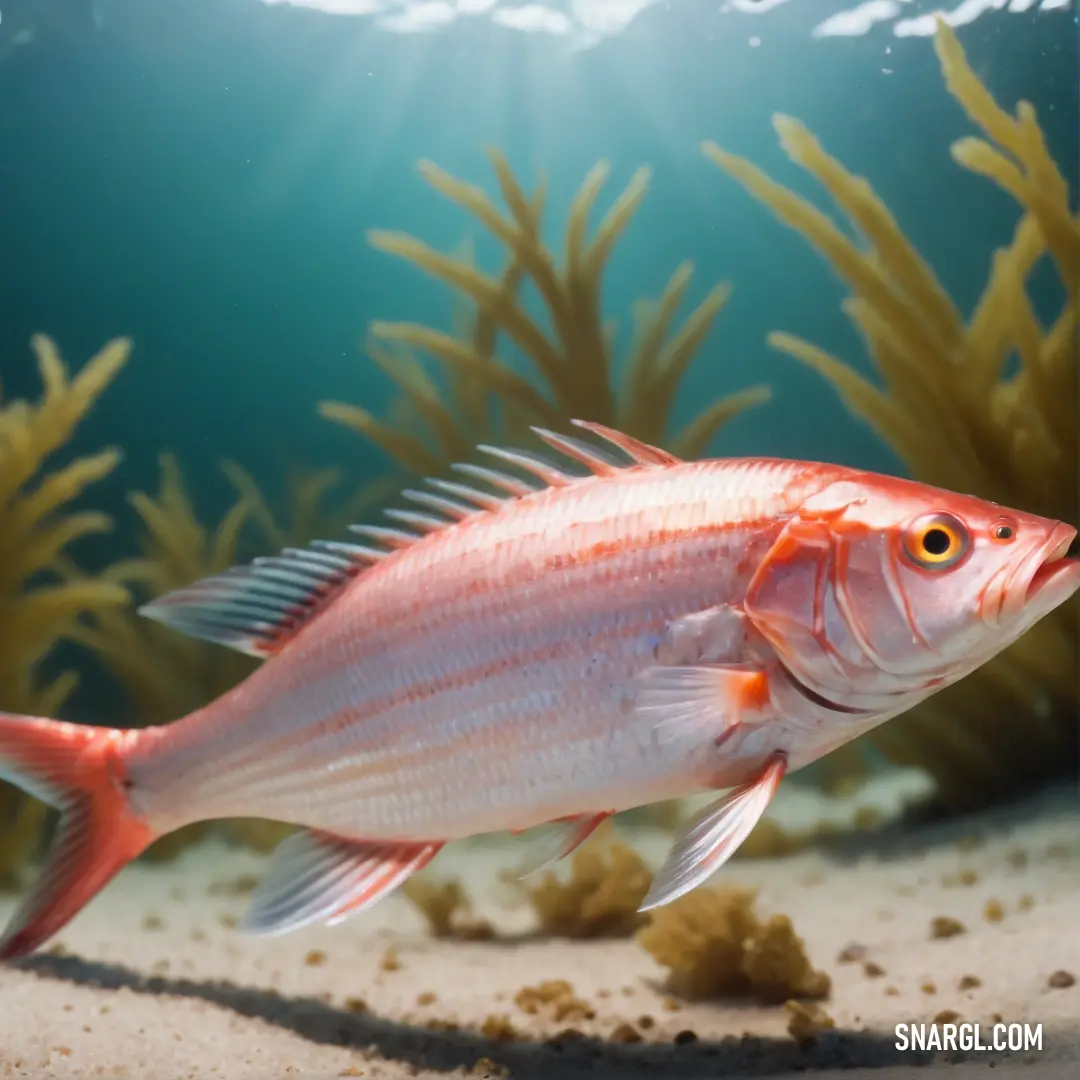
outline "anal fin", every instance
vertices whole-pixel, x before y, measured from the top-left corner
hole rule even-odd
[[[777,754],[771,758],[755,780],[734,789],[721,799],[709,805],[686,829],[676,841],[639,909],[643,911],[670,903],[697,887],[720,868],[747,838],[764,813],[786,771],[787,755]]]
[[[269,935],[282,934],[314,923],[336,924],[377,902],[429,863],[443,846],[442,842],[372,842],[352,840],[316,830],[303,830],[285,839],[276,850],[269,870],[254,892],[251,905],[240,927],[246,933]]]

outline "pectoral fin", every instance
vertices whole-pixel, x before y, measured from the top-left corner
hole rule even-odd
[[[315,923],[336,924],[366,908],[388,894],[431,861],[443,845],[438,842],[414,843],[371,843],[343,838],[328,833],[305,829],[285,839],[276,850],[269,870],[254,892],[251,906],[241,926],[242,931],[254,934],[277,935]]]
[[[732,665],[652,667],[639,675],[635,714],[652,726],[661,743],[670,739],[713,738],[719,740],[728,731],[746,719],[748,714],[765,709],[770,701],[767,675],[756,665]]]
[[[756,780],[733,790],[723,798],[708,806],[688,827],[676,842],[639,909],[643,911],[670,903],[701,884],[724,864],[743,842],[763,815],[785,772],[787,763],[785,755],[775,755]]]

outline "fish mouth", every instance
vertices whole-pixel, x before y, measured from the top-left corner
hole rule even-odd
[[[1025,595],[1025,604],[1029,604],[1051,587],[1063,599],[1080,586],[1080,538],[1075,528],[1063,524],[1056,528],[1046,546],[1046,552],[1028,583]]]

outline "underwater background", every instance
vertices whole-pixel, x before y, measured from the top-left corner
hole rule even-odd
[[[282,544],[342,534],[348,520],[373,519],[415,473],[436,472],[491,432],[518,443],[528,421],[586,415],[696,454],[807,457],[911,474],[1076,522],[1076,279],[1080,69],[1075,6],[1051,0],[961,3],[949,14],[955,50],[934,39],[936,5],[920,3],[742,2],[513,4],[500,1],[16,0],[0,6],[0,442],[0,610],[0,706],[102,723],[158,723],[203,703],[251,670],[246,661],[138,621],[132,602]],[[892,761],[929,768],[956,809],[1076,770],[1076,603],[1045,623],[1023,657],[1002,663],[882,740]],[[546,200],[532,250],[546,242],[559,269],[590,199],[589,236],[613,207],[612,229],[552,294],[492,233],[490,211],[520,239],[541,180]],[[72,379],[104,344],[119,337],[83,395],[60,387],[52,413],[27,411],[63,357]],[[860,382],[845,402],[822,350],[878,385],[885,370],[895,416]],[[1010,115],[1022,98],[1038,123],[986,130],[985,91]],[[952,156],[952,144],[975,136],[997,158]],[[879,201],[865,198],[845,170],[867,179]],[[827,236],[809,205],[840,224]],[[858,771],[861,750],[830,768]],[[560,337],[559,311],[575,325]]]

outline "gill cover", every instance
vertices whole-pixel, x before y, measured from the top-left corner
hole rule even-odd
[[[866,688],[868,674],[876,689],[888,695],[900,688],[889,663],[891,637],[901,631],[910,640],[913,625],[897,608],[904,602],[894,577],[891,546],[896,540],[888,528],[877,528],[865,518],[866,493],[859,485],[839,481],[807,500],[784,527],[749,583],[744,609],[759,632],[768,640],[791,673],[805,686],[833,700],[841,699],[856,680]]]

